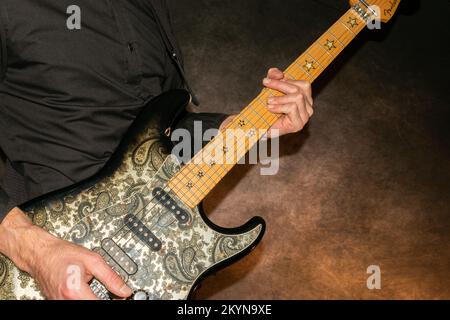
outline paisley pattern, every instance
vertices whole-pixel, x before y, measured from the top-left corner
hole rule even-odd
[[[62,197],[43,201],[26,210],[34,223],[59,237],[97,251],[101,248],[102,239],[112,239],[138,266],[137,272],[125,279],[133,289],[146,291],[149,299],[186,299],[197,282],[207,271],[225,260],[229,259],[254,246],[263,231],[263,226],[259,225],[240,234],[228,235],[212,230],[203,219],[197,208],[193,210],[184,205],[167,186],[167,181],[181,169],[176,157],[170,156],[161,141],[157,124],[150,123],[147,128],[136,137],[124,155],[122,163],[112,174],[84,190],[75,191]],[[20,271],[5,257],[0,255],[0,299],[44,299],[35,282],[30,276]],[[162,249],[155,252],[126,226],[124,217],[131,214],[139,219],[162,243]],[[169,194],[189,216],[189,223],[181,224],[172,213],[152,197],[152,191],[156,188],[161,188]]]

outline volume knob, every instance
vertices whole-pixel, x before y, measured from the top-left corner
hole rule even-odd
[[[142,291],[138,291],[134,293],[133,300],[148,300],[148,297],[146,292]]]

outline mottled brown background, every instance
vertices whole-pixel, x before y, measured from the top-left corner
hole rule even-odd
[[[283,138],[280,174],[270,177],[259,176],[259,166],[243,166],[236,169],[205,203],[212,221],[224,226],[239,226],[255,215],[260,215],[267,220],[267,233],[262,243],[250,256],[205,281],[196,298],[203,299],[450,299],[450,115],[448,78],[449,70],[449,30],[446,16],[450,11],[449,1],[423,1],[417,12],[418,1],[402,0],[410,3],[391,25],[380,31],[365,32],[315,85],[316,115],[305,132]],[[261,80],[267,68],[273,66],[286,67],[313,41],[348,8],[346,1],[266,0],[170,0],[177,34],[185,55],[188,74],[203,104],[200,110],[237,112],[259,92]],[[374,263],[382,268],[382,291],[369,291],[366,287],[366,268]]]

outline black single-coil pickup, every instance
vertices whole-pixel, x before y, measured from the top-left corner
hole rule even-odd
[[[125,225],[142,241],[153,251],[157,251],[161,250],[162,246],[162,242],[144,225],[140,219],[133,215],[130,214],[125,217]]]
[[[161,188],[155,188],[152,193],[156,200],[160,203],[173,214],[180,224],[188,224],[190,215],[183,209],[172,199],[168,193]]]

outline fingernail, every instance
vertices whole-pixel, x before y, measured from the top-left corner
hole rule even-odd
[[[268,103],[270,104],[274,104],[275,100],[272,96],[271,98],[268,98]]]
[[[268,110],[269,109],[273,109],[274,107],[275,106],[268,104],[270,105],[267,105]]]
[[[120,292],[125,296],[129,296],[134,292],[126,285],[125,285],[121,287]]]
[[[270,84],[271,80],[268,78],[264,78],[263,82],[265,85]]]

